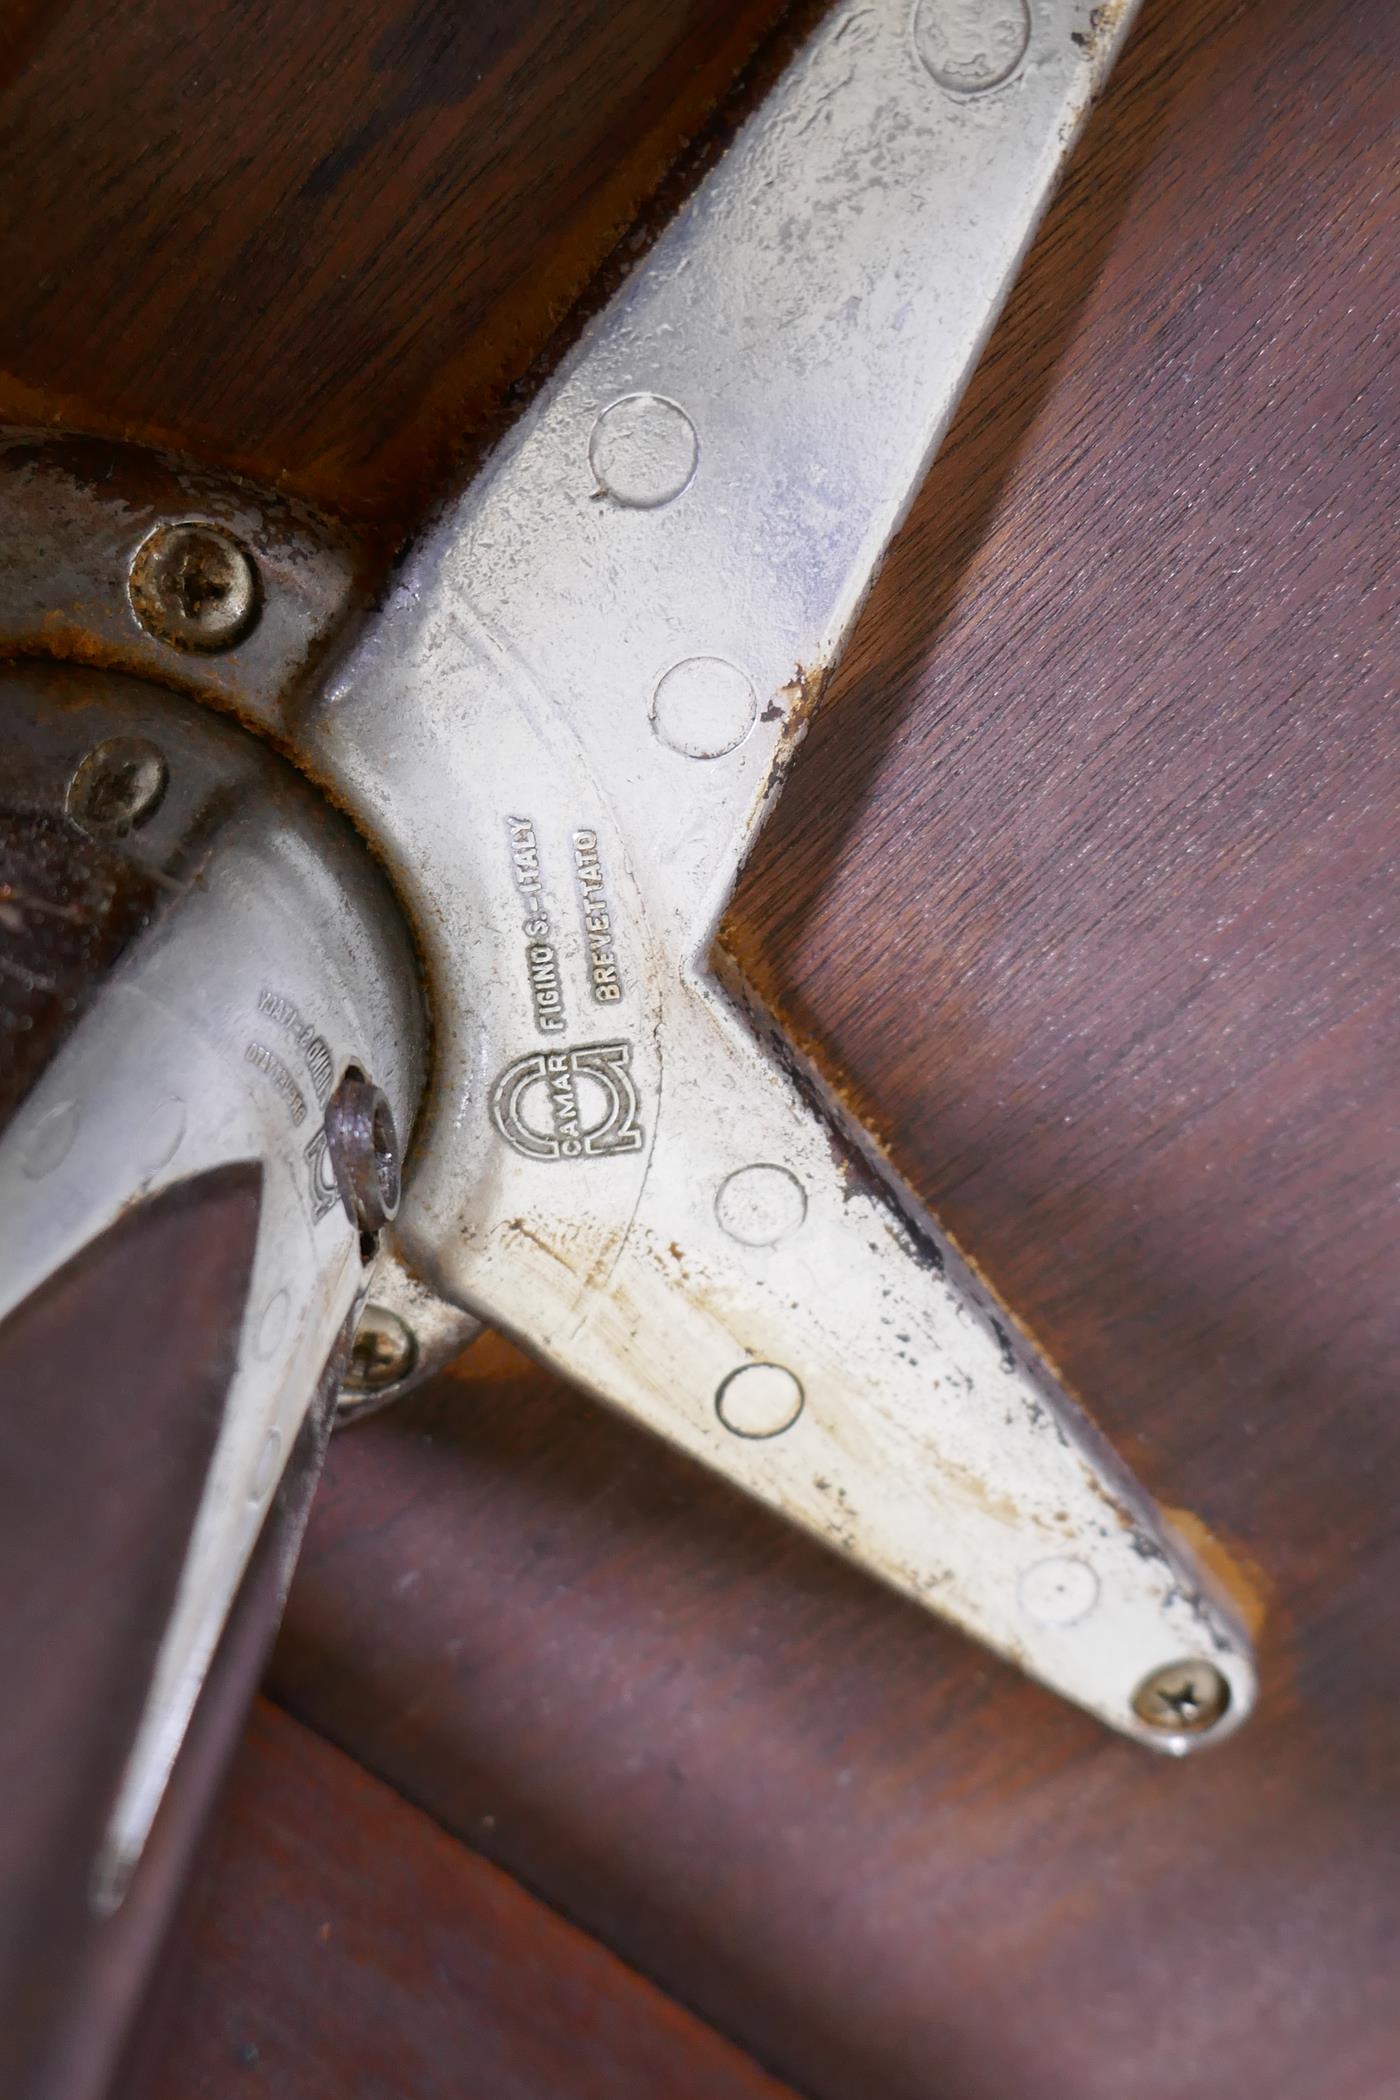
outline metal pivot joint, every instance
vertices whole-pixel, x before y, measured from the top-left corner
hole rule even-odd
[[[145,1662],[150,1674],[136,1736],[111,1781],[112,1815],[92,1884],[100,1906],[114,1906],[143,1847],[236,1591],[333,1350],[368,1288],[360,1236],[381,1228],[398,1199],[397,1125],[410,1126],[422,1081],[423,1025],[411,947],[389,890],[351,828],[261,742],[206,709],[140,681],[66,665],[30,663],[0,669],[4,748],[0,785],[0,1018],[8,1050],[0,1082],[0,1202],[7,1250],[0,1276],[0,1357],[6,1325],[127,1217],[224,1171],[256,1174],[257,1224],[247,1295],[235,1333],[207,1340],[228,1353],[221,1416],[190,1517],[168,1622]],[[121,1410],[140,1439],[142,1364],[103,1361],[98,1404]],[[11,1597],[6,1609],[21,1622],[38,1600]],[[42,1644],[21,1647],[42,1668]]]
[[[397,1215],[400,1198],[400,1165],[398,1139],[391,1105],[386,1095],[355,1067],[348,1068],[327,1103],[325,1125],[327,1149],[347,1212],[360,1233],[371,1240]]]

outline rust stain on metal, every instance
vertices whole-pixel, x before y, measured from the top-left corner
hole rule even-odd
[[[1131,0],[1105,0],[1105,4],[1095,6],[1090,13],[1087,31],[1073,31],[1070,39],[1078,49],[1097,60],[1103,60],[1114,41]]]
[[[434,1055],[431,945],[412,899],[403,893],[378,843],[321,768],[310,768],[295,739],[297,701],[347,613],[366,596],[374,575],[374,554],[339,525],[299,501],[145,446],[44,431],[13,431],[0,438],[0,654],[134,675],[220,712],[269,745],[316,786],[365,843],[396,892],[418,957],[428,1015],[430,1071]],[[156,524],[195,515],[222,526],[256,553],[271,617],[217,660],[171,650],[140,629],[127,602],[127,571],[131,556]]]
[[[1071,42],[1089,59],[1091,71],[1087,88],[1083,95],[1064,116],[1059,127],[1061,143],[1067,146],[1104,88],[1124,18],[1137,0],[1104,0],[1104,4],[1094,7],[1090,13],[1087,30],[1071,32]]]
[[[750,807],[748,826],[750,846],[762,827],[796,749],[805,734],[827,679],[827,667],[810,667],[796,663],[792,677],[774,692],[758,718],[761,723],[784,724],[775,742],[770,761]]]
[[[292,718],[298,698],[354,598],[363,596],[372,579],[368,554],[337,524],[289,498],[139,445],[18,431],[0,437],[0,646],[17,654],[44,653],[131,671],[230,711],[262,729]],[[171,660],[171,646],[142,632],[133,614],[127,586],[132,558],[154,529],[183,524],[209,525],[250,549],[273,619],[250,630],[207,668]]]
[[[562,1252],[526,1223],[522,1216],[504,1221],[504,1231],[528,1242],[577,1280],[577,1271]]]
[[[1099,52],[1116,36],[1132,0],[1104,0],[1104,4],[1095,7],[1090,14],[1090,30],[1093,48]]]
[[[1266,1571],[1251,1558],[1247,1558],[1238,1543],[1229,1547],[1194,1513],[1159,1504],[1162,1517],[1183,1542],[1191,1556],[1203,1567],[1229,1598],[1244,1627],[1256,1639],[1271,1611],[1273,1585]]]
[[[1017,1530],[1024,1524],[1026,1514],[1011,1496],[999,1492],[981,1476],[951,1460],[945,1450],[938,1453],[938,1475],[940,1492],[953,1487],[964,1501],[971,1504],[988,1516]]]
[[[760,718],[764,721],[780,720],[784,725],[773,754],[764,791],[765,797],[781,777],[806,731],[826,684],[829,667],[810,667],[797,664],[791,677],[772,698]]]

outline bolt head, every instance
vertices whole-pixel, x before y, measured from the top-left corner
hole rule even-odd
[[[390,1309],[371,1303],[365,1307],[355,1337],[343,1384],[345,1399],[352,1404],[364,1398],[382,1396],[405,1379],[415,1366],[417,1351],[415,1339],[404,1321]]]
[[[129,596],[138,621],[157,639],[184,652],[217,653],[235,646],[255,624],[261,606],[257,570],[249,554],[233,536],[218,526],[202,522],[159,525],[137,549],[129,573]]]
[[[1228,1709],[1230,1698],[1229,1682],[1213,1663],[1200,1659],[1185,1659],[1162,1667],[1149,1674],[1136,1689],[1132,1703],[1134,1712],[1143,1725],[1165,1734],[1200,1735],[1215,1727]]]
[[[168,765],[159,748],[148,739],[136,736],[118,736],[104,740],[88,751],[73,773],[65,795],[66,812],[93,837],[118,840],[146,823],[161,805],[168,783]]]

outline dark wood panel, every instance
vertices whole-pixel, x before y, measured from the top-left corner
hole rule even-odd
[[[151,1921],[125,1913],[115,1925],[94,1913],[92,1893],[114,1800],[141,1718],[161,1633],[171,1612],[236,1363],[262,1209],[262,1166],[247,1161],[214,1167],[130,1205],[0,1321],[0,1383],[5,1433],[0,1448],[0,1676],[9,1702],[0,1747],[0,2091],[24,2100],[87,2100],[105,2088],[145,1972]],[[109,915],[88,930],[98,951],[121,947],[120,932]],[[0,893],[33,905],[35,886],[6,884]]]
[[[780,0],[346,0],[334,7],[281,0],[67,0],[17,17],[0,60],[0,153],[12,174],[0,195],[0,421],[35,421],[168,443],[396,532],[414,517],[450,456],[531,359],[781,10]]]
[[[1380,1580],[1369,1602],[1293,1574],[1290,1603],[1321,1629],[1301,1693],[1279,1686],[1280,1642],[1269,1643],[1270,1697],[1248,1736],[1217,1757],[1171,1766],[1113,1739],[822,1551],[491,1343],[469,1378],[345,1439],[323,1498],[274,1677],[276,1692],[806,2092],[826,2100],[1161,2100],[1387,2099],[1400,2029],[1392,1991],[1400,1927],[1395,1868],[1397,1744],[1394,1716],[1368,1714],[1325,1642],[1338,1622],[1392,1654],[1395,1553],[1364,1534]],[[1315,1532],[1293,1542],[1299,1562],[1318,1554]]]
[[[820,2100],[1235,2099],[1382,2100],[1400,2047],[1400,1721],[1397,1717],[1396,1114],[1393,531],[1379,455],[1393,424],[1394,239],[1386,235],[1395,15],[1381,0],[1291,0],[1266,9],[1148,0],[1139,30],[745,887],[729,938],[748,969],[889,1137],[902,1163],[1164,1501],[1193,1509],[1248,1567],[1266,1612],[1263,1707],[1237,1743],[1178,1768],[1115,1740],[495,1346],[434,1395],[343,1440],[276,1669],[277,1693]]]
[[[239,1757],[200,1902],[190,1920],[184,1988],[143,2100],[222,2100],[225,2094],[268,2093],[289,2100],[659,2100],[792,2100],[784,2087],[333,1749],[277,1711],[260,1707]]]

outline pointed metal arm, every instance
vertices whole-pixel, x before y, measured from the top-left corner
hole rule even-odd
[[[1132,9],[1056,0],[843,0],[460,499],[412,553],[380,618],[291,735],[378,843],[419,927],[435,1011],[436,1063],[398,1241],[409,1266],[451,1302],[511,1331],[556,1365],[1129,1734],[1173,1750],[1237,1724],[1254,1696],[1248,1645],[1220,1597],[895,1178],[859,1169],[791,1059],[716,983],[708,962],[718,919],[829,668],[946,425]],[[1176,1707],[1158,1693],[1178,1662],[1191,1682]]]

